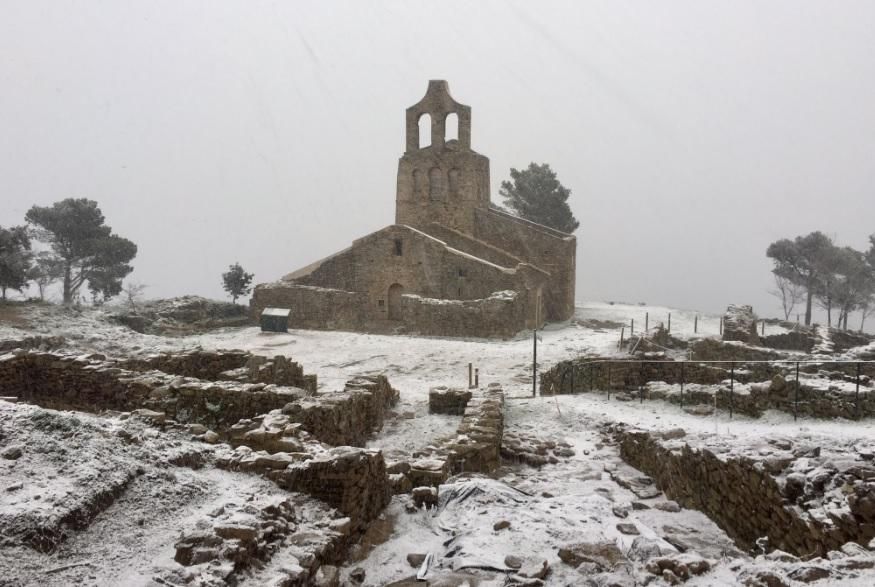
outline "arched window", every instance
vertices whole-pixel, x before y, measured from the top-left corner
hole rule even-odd
[[[425,113],[420,116],[418,121],[419,131],[419,148],[427,147],[431,145],[431,126],[432,122],[430,114]]]
[[[445,119],[445,143],[446,143],[452,140],[458,140],[459,136],[459,116],[455,113],[449,113]]]

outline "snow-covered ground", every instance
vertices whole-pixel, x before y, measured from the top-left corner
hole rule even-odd
[[[479,369],[480,386],[496,380],[506,391],[505,432],[569,443],[574,455],[538,469],[508,464],[494,480],[468,481],[472,498],[447,502],[438,512],[407,512],[407,496],[396,496],[384,515],[382,534],[343,569],[346,577],[355,566],[366,570],[366,583],[377,585],[414,575],[416,571],[406,560],[407,554],[453,555],[452,569],[470,566],[503,568],[509,555],[531,566],[547,561],[552,571],[547,584],[582,585],[583,575],[557,558],[557,548],[581,540],[615,543],[627,553],[639,535],[669,553],[680,542],[717,565],[711,572],[690,582],[695,585],[736,585],[740,565],[752,568],[760,563],[737,551],[725,533],[701,513],[689,510],[635,509],[630,505],[641,500],[614,480],[617,472],[630,476],[641,475],[621,462],[617,449],[598,432],[604,423],[621,422],[651,430],[680,429],[724,439],[772,436],[830,438],[834,443],[875,442],[875,423],[794,419],[789,415],[770,411],[758,420],[719,412],[707,417],[693,416],[666,402],[630,402],[594,393],[572,396],[532,397],[532,334],[527,332],[510,341],[379,335],[331,331],[293,330],[286,334],[263,333],[256,327],[222,329],[198,335],[172,338],[139,334],[106,320],[108,310],[64,311],[49,307],[27,309],[26,323],[0,323],[0,339],[40,334],[65,336],[74,348],[117,356],[189,349],[241,349],[264,355],[285,355],[302,364],[306,372],[318,374],[320,391],[339,390],[347,379],[362,373],[383,373],[400,392],[401,403],[368,446],[407,456],[437,438],[454,433],[459,417],[428,415],[428,389],[438,385],[467,387],[469,362]],[[648,315],[651,329],[671,318],[671,335],[684,339],[719,335],[720,317],[664,307],[601,303],[580,303],[571,322],[549,326],[538,334],[538,368],[543,371],[559,361],[584,354],[616,355],[621,326],[640,332]],[[787,332],[780,326],[766,325],[766,335]],[[638,535],[620,532],[618,524],[631,524]],[[494,530],[497,522],[510,522],[506,529]],[[662,503],[664,496],[647,503]]]

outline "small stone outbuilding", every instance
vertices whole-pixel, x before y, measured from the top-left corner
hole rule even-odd
[[[574,312],[576,237],[511,215],[490,206],[489,159],[471,149],[471,109],[450,97],[447,81],[431,80],[425,98],[406,110],[406,151],[400,159],[398,169],[395,224],[354,241],[349,248],[285,276],[277,282],[256,285],[251,304],[255,317],[266,307],[289,308],[289,327],[454,336],[504,337],[554,321],[568,320]],[[421,147],[419,132],[422,117],[430,120],[430,144]],[[446,140],[448,121],[459,126],[454,139]]]

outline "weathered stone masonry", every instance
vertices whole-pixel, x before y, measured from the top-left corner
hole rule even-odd
[[[693,448],[681,440],[667,441],[654,434],[639,430],[626,430],[621,427],[613,432],[619,442],[622,459],[654,478],[658,487],[683,506],[700,510],[709,516],[744,548],[752,549],[759,538],[768,537],[770,546],[803,557],[822,556],[850,541],[866,544],[875,534],[875,469],[859,458],[853,462],[813,462],[809,473],[780,476],[796,458],[793,454],[764,458],[732,455],[728,457],[703,447]],[[833,499],[823,497],[829,489],[843,487]],[[807,454],[820,456],[820,449],[813,449]]]
[[[490,205],[489,160],[471,149],[471,109],[452,99],[445,81],[431,81],[424,99],[407,109],[407,146],[398,166],[395,224],[357,240],[349,248],[295,272],[276,282],[257,285],[250,305],[255,318],[266,307],[290,308],[291,327],[338,329],[377,332],[405,332],[432,335],[509,337],[524,329],[570,318],[574,310],[576,237],[501,212]],[[430,144],[421,147],[418,124],[423,117],[431,121]],[[446,128],[452,114],[458,118],[458,139],[446,140]]]

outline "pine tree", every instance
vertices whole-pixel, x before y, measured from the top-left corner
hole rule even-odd
[[[229,271],[222,274],[223,283],[223,287],[231,296],[234,304],[238,298],[249,293],[252,290],[250,285],[254,277],[254,274],[246,272],[238,262],[229,266]]]
[[[505,200],[505,205],[522,218],[571,234],[580,224],[575,218],[567,202],[571,191],[559,182],[555,173],[547,163],[540,165],[531,162],[527,169],[521,171],[514,168],[510,169],[511,181],[503,181],[499,193]]]

